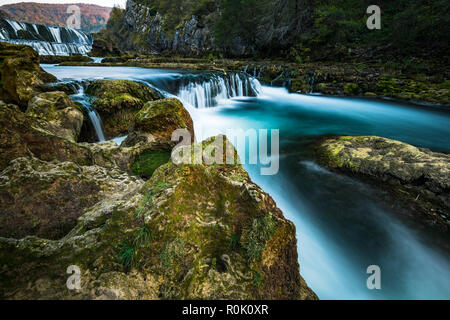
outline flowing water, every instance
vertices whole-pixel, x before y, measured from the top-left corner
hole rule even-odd
[[[67,56],[77,54],[85,55],[92,50],[92,37],[76,29],[64,27],[54,27],[21,22],[5,19],[0,19],[0,41],[3,41],[15,44],[22,44],[31,46],[41,55],[52,55]]]
[[[63,67],[44,65],[46,70],[61,79],[82,80],[104,78],[130,79],[145,82],[168,96],[177,96],[184,102],[193,119],[198,140],[232,129],[280,129],[280,173],[272,176],[260,176],[260,165],[244,165],[253,180],[272,196],[286,217],[296,224],[301,274],[321,299],[450,299],[450,237],[399,213],[394,199],[385,191],[352,178],[331,172],[318,166],[310,147],[319,136],[328,134],[377,135],[395,139],[437,151],[450,152],[450,112],[434,107],[421,107],[380,100],[356,99],[290,94],[285,89],[262,86],[254,79],[244,74],[223,75],[182,71],[116,67]],[[382,290],[368,290],[366,269],[371,265],[380,265]],[[249,151],[240,147],[238,151],[243,160],[249,158]]]

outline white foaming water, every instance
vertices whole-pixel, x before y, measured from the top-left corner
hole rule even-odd
[[[212,75],[208,80],[200,82],[193,81],[181,87],[177,95],[181,101],[196,108],[208,108],[217,106],[219,101],[237,97],[257,95],[261,89],[259,81],[246,75],[238,73],[232,73],[227,75],[217,74]]]
[[[75,100],[80,102],[86,110],[88,113],[90,119],[95,131],[100,143],[101,142],[106,141],[105,136],[103,131],[103,127],[101,119],[97,112],[92,106],[85,98],[84,88],[83,88],[82,84],[77,87],[79,88],[78,93],[72,96]]]
[[[85,55],[92,50],[92,39],[87,35],[75,29],[69,28],[55,27],[39,26],[34,24],[26,23],[5,19],[0,19],[0,41],[4,41],[15,44],[28,45],[37,51],[41,55],[56,55],[67,56],[75,54],[80,54]],[[18,33],[22,30],[24,34]]]

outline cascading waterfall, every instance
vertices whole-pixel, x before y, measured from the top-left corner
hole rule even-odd
[[[78,89],[78,93],[74,95],[72,95],[72,99],[77,102],[81,103],[87,112],[91,122],[93,126],[100,143],[101,142],[106,141],[103,129],[103,127],[101,119],[97,112],[90,102],[86,95],[85,96],[84,88],[81,84],[77,84]]]
[[[19,22],[7,19],[0,19],[0,41],[4,41],[15,44],[22,44],[31,46],[41,55],[56,55],[67,56],[77,54],[85,55],[91,51],[93,41],[91,36],[72,28],[60,27],[52,27],[27,23]]]
[[[189,78],[187,83],[180,86],[177,96],[181,101],[190,105],[196,108],[207,108],[216,106],[220,100],[236,97],[253,96],[257,96],[261,90],[261,86],[258,80],[245,74],[241,73],[220,74],[219,73],[209,74],[207,79],[200,77]]]

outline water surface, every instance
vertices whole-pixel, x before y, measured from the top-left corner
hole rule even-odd
[[[282,88],[262,87],[258,96],[218,100],[218,107],[197,109],[185,104],[193,119],[197,138],[203,139],[230,129],[280,129],[280,172],[273,176],[260,176],[259,165],[244,165],[253,180],[272,196],[286,216],[296,224],[301,274],[321,299],[450,299],[450,239],[448,235],[436,231],[400,214],[394,199],[385,191],[349,177],[331,172],[317,165],[310,147],[319,136],[330,134],[373,135],[391,138],[436,151],[450,152],[450,115],[448,111],[431,107],[420,107],[387,101],[290,94]],[[193,77],[189,71],[147,69],[127,67],[63,67],[44,65],[46,70],[61,79],[88,79],[111,78],[144,81],[170,95],[180,96],[179,80]],[[366,270],[369,265],[377,265],[381,267],[382,290],[369,290],[366,286],[367,275]],[[242,158],[248,158],[248,150],[237,150]]]

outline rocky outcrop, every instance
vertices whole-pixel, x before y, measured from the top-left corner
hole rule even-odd
[[[114,196],[108,197],[86,209],[75,227],[60,240],[50,240],[34,237],[27,237],[20,240],[0,238],[0,254],[1,276],[0,297],[10,299],[217,299],[316,299],[315,295],[306,285],[299,273],[294,225],[285,219],[271,198],[252,182],[240,165],[177,165],[170,162],[157,169],[150,180]],[[77,290],[67,290],[66,283],[67,278],[66,269],[73,264],[81,270],[81,288]],[[83,172],[72,164],[65,163],[69,170]],[[213,140],[202,144],[205,149]]]
[[[159,92],[142,83],[126,80],[101,80],[91,83],[87,88],[86,93],[94,97],[93,105],[99,114],[103,123],[106,136],[110,138],[126,135],[130,126],[134,123],[135,113],[143,107],[146,102],[155,100],[163,97]]]
[[[21,157],[32,155],[40,160],[49,161],[55,160],[62,161],[71,161],[81,165],[93,164],[89,149],[57,135],[47,129],[49,129],[60,132],[68,132],[63,129],[55,129],[55,126],[42,119],[38,119],[21,111],[17,106],[9,104],[7,105],[0,100],[0,170],[3,170],[11,160]]]
[[[77,218],[83,214],[83,210],[91,206],[105,198],[131,189],[139,183],[139,179],[132,177],[117,169],[108,169],[98,166],[79,166],[72,162],[45,162],[32,157],[24,157],[12,160],[10,164],[0,175],[0,205],[2,209],[0,213],[0,236],[19,239],[31,235],[49,239],[59,239],[68,233],[76,224]]]
[[[54,76],[47,73],[40,67],[38,54],[30,46],[12,45],[4,42],[0,42],[0,99],[7,103],[13,103],[18,105],[22,108],[27,108],[29,99],[40,92],[40,86],[47,82],[54,82],[57,80]]]
[[[0,175],[0,203],[2,210],[0,217],[0,297],[6,299],[217,299],[317,299],[300,276],[296,246],[295,229],[292,223],[286,220],[271,198],[252,182],[243,168],[237,163],[226,165],[208,164],[171,163],[170,157],[163,159],[151,144],[120,147],[110,142],[91,145],[87,143],[77,144],[33,127],[34,118],[23,113],[16,107],[2,104],[3,119],[12,119],[8,128],[2,135],[3,139],[16,136],[14,146],[22,146],[24,153],[2,152],[2,157],[10,157]],[[146,148],[145,157],[155,165],[147,183],[133,175],[133,165],[141,163],[142,148]],[[81,271],[81,289],[71,291],[66,288],[68,266],[78,266]],[[196,146],[193,150],[206,150],[217,141],[221,141],[237,160],[236,150],[221,136]],[[63,141],[77,149],[67,153],[67,158],[61,157],[61,145],[50,145],[45,139]],[[21,141],[23,137],[16,126],[23,131],[23,135],[38,135],[44,140],[35,139],[34,149]],[[178,103],[173,101],[175,107],[166,109],[168,119],[176,119],[180,110]],[[41,144],[46,145],[50,158],[39,159],[32,153],[43,148]],[[152,114],[144,111],[161,120],[163,108]],[[86,164],[72,162],[82,158]]]
[[[295,42],[298,35],[310,22],[311,5],[309,1],[265,1],[258,6],[264,10],[252,10],[252,16],[246,18],[252,19],[252,29],[244,28],[237,22],[232,38],[225,44],[218,44],[215,38],[216,24],[224,12],[220,1],[205,1],[201,4],[193,4],[182,0],[174,10],[169,9],[174,5],[162,5],[158,9],[158,4],[152,5],[143,0],[128,0],[124,13],[114,12],[105,32],[101,32],[94,38],[94,48],[99,52],[113,53],[117,50],[112,43],[117,44],[121,52],[132,51],[147,54],[174,53],[188,55],[203,55],[226,50],[230,54],[236,56],[248,56],[258,52],[263,55],[287,48]],[[180,7],[183,8],[180,14]],[[237,31],[239,26],[241,30]]]
[[[55,92],[42,93],[32,98],[29,102],[26,114],[28,115],[44,121],[41,122],[41,128],[50,132],[57,136],[61,137],[73,142],[77,142],[84,119],[83,113],[67,95],[66,93],[59,91],[53,91]]]
[[[174,97],[146,103],[144,106],[136,115],[134,126],[126,140],[124,141],[123,145],[128,146],[139,143],[148,144],[156,141],[171,144],[172,142],[172,133],[178,129],[186,129],[189,133],[193,142],[195,138],[193,126],[193,122],[189,114],[180,101]]]
[[[404,202],[409,204],[419,216],[424,218],[428,221],[447,229],[450,224],[449,210],[450,206],[450,155],[446,154],[433,152],[427,149],[418,148],[402,142],[380,137],[358,137],[344,136],[324,140],[318,145],[317,152],[322,162],[329,167],[346,172],[371,178],[393,189]]]
[[[147,179],[151,177],[153,173],[160,165],[165,163],[170,159],[172,150],[178,141],[173,141],[172,136],[176,130],[180,130],[189,135],[184,143],[190,143],[195,141],[193,122],[189,114],[180,101],[174,98],[169,98],[149,102],[136,114],[134,123],[127,137],[122,144],[123,147],[132,147],[133,151],[133,155],[130,168],[133,173]]]
[[[170,30],[168,31],[164,30],[165,17],[158,13],[154,14],[146,5],[140,4],[132,0],[128,0],[124,18],[126,25],[131,33],[143,41],[137,42],[136,51],[147,50],[147,53],[158,53],[166,50],[179,53],[184,53],[198,55],[213,50],[214,42],[213,32],[211,24],[207,25],[201,22],[198,16],[192,16],[182,23],[181,27],[174,31]],[[217,12],[211,15],[217,19]]]

